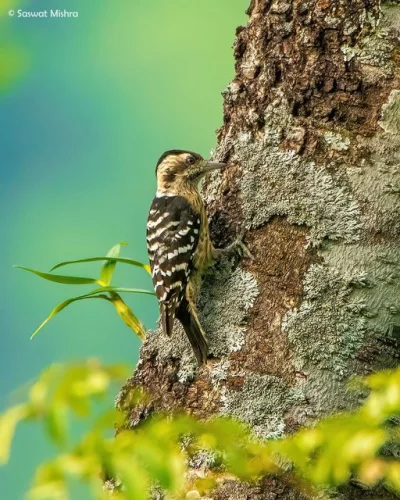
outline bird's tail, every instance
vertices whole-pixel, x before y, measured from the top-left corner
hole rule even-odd
[[[181,323],[189,340],[199,365],[205,364],[207,360],[208,350],[208,344],[198,318],[196,311],[191,310],[188,301],[184,298],[177,312],[176,316]]]
[[[168,304],[163,304],[160,308],[161,320],[164,333],[169,337],[171,337],[173,330],[175,314],[175,307],[170,307],[170,305]]]

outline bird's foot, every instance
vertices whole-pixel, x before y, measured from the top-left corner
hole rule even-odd
[[[254,257],[244,242],[244,238],[247,232],[247,229],[242,229],[238,236],[233,243],[232,243],[227,247],[223,249],[216,249],[216,259],[219,260],[225,256],[229,256],[233,254],[238,254],[241,258],[246,257],[254,261]]]

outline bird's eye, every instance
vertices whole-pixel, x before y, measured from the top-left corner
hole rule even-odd
[[[194,164],[196,160],[195,160],[194,156],[191,155],[187,157],[185,161],[188,165]]]

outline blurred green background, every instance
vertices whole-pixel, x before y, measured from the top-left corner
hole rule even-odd
[[[1,63],[0,128],[1,301],[0,402],[2,410],[8,405],[12,390],[34,377],[49,363],[96,357],[107,363],[136,363],[140,343],[117,316],[111,305],[99,300],[76,303],[58,316],[31,342],[28,337],[56,304],[66,298],[88,291],[90,287],[71,287],[49,283],[10,266],[20,264],[46,271],[58,261],[104,254],[114,244],[123,239],[129,242],[122,255],[147,260],[144,234],[147,212],[155,190],[154,165],[163,150],[174,148],[192,149],[207,156],[215,145],[215,131],[222,123],[222,99],[220,93],[233,76],[232,45],[236,26],[245,23],[248,0],[203,0],[199,2],[180,0],[34,0],[16,6],[27,10],[58,8],[79,11],[79,19],[11,19],[4,10],[12,0],[0,0],[3,11],[0,19]],[[36,465],[53,452],[37,428],[26,426],[18,430],[9,466],[0,469],[1,499],[20,500],[30,481]],[[129,296],[127,301],[148,327],[155,327],[158,306],[152,297]],[[144,272],[128,266],[117,268],[114,284],[151,288],[150,278]],[[97,276],[99,264],[72,267],[69,272],[74,275]],[[3,75],[7,67],[27,66],[23,74],[10,83]]]

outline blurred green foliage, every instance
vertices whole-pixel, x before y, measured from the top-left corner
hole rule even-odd
[[[26,69],[28,65],[26,54],[22,49],[14,46],[4,46],[0,48],[0,91],[6,91],[14,82]]]
[[[55,365],[44,371],[37,382],[32,385],[27,400],[8,409],[0,418],[0,462],[7,463],[15,428],[20,421],[36,421],[42,424],[47,435],[61,451],[54,460],[39,466],[28,496],[33,499],[68,499],[68,478],[74,477],[90,485],[94,498],[115,498],[121,500],[144,500],[148,498],[150,488],[155,485],[165,491],[171,499],[199,498],[226,477],[252,482],[267,474],[280,474],[300,491],[317,492],[322,499],[326,488],[348,483],[351,478],[368,487],[381,483],[390,491],[400,494],[400,464],[386,449],[400,444],[400,369],[374,374],[362,382],[371,391],[363,405],[356,411],[324,419],[313,427],[302,430],[292,436],[277,440],[264,441],[257,439],[245,425],[227,418],[214,418],[207,421],[201,421],[183,414],[173,416],[159,415],[150,418],[135,428],[129,428],[125,420],[129,415],[116,410],[108,411],[100,417],[78,443],[70,445],[68,433],[68,415],[72,414],[85,419],[91,415],[91,401],[104,397],[114,382],[121,382],[131,371],[125,366],[104,366],[93,359],[85,363],[66,366]],[[207,457],[208,475],[187,474],[190,464],[202,462]],[[130,394],[128,408],[144,403],[148,396],[137,390]],[[113,437],[112,432],[116,427],[117,435]]]
[[[127,326],[137,334],[140,339],[144,340],[146,332],[145,327],[139,319],[132,311],[119,294],[124,293],[142,294],[155,296],[154,292],[133,288],[124,288],[111,286],[112,279],[117,263],[122,263],[141,268],[150,274],[150,269],[148,265],[142,263],[128,258],[120,258],[121,247],[128,244],[124,242],[121,242],[110,249],[106,256],[98,257],[93,257],[71,261],[66,261],[56,265],[47,273],[33,269],[20,266],[13,266],[34,274],[46,280],[61,284],[74,285],[82,285],[95,284],[101,286],[83,295],[70,298],[57,305],[30,337],[32,338],[58,313],[74,302],[91,299],[103,299],[113,304],[117,313]],[[99,261],[106,261],[101,268],[99,278],[92,278],[61,275],[52,273],[55,269],[74,264],[90,262],[96,262]]]
[[[16,0],[0,0],[0,32],[2,36],[1,40],[0,55],[0,92],[4,91],[9,89],[16,79],[20,77],[24,71],[28,68],[28,59],[26,51],[20,48],[9,32],[8,27],[11,20],[7,13],[18,5]]]
[[[13,8],[17,5],[17,0],[0,0],[0,15],[4,15],[7,14],[8,10],[12,9]]]

